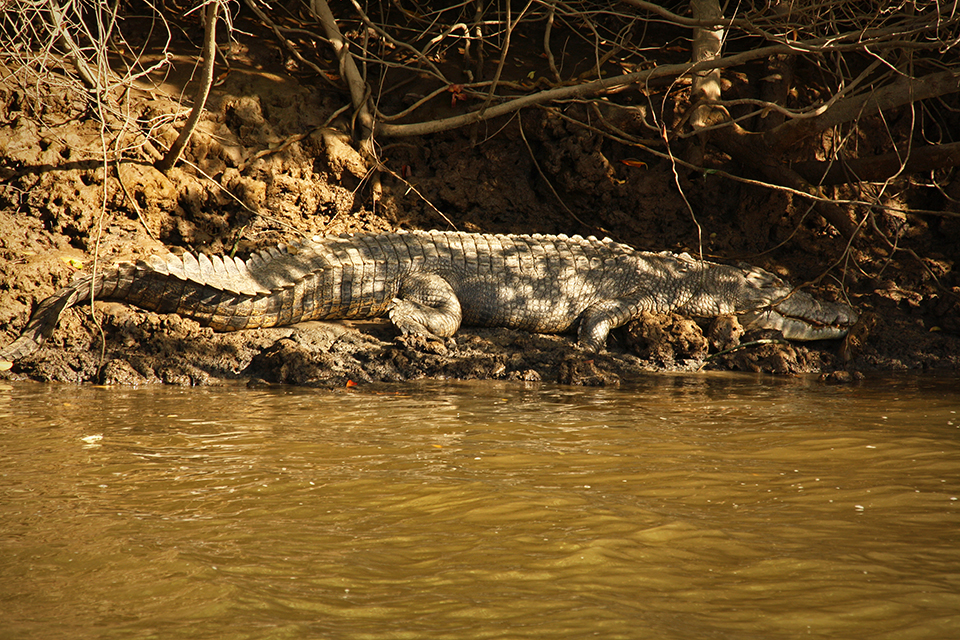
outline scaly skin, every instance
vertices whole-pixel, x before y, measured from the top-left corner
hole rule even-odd
[[[462,325],[499,326],[546,333],[561,333],[577,327],[580,345],[596,351],[604,348],[609,331],[647,312],[707,317],[737,314],[750,326],[780,329],[787,339],[812,340],[842,337],[859,316],[850,306],[818,300],[789,286],[773,274],[754,267],[737,267],[696,260],[685,254],[641,252],[608,239],[531,235],[492,235],[445,232],[412,232],[318,238],[259,252],[246,260],[191,255],[158,257],[83,277],[40,303],[18,339],[0,351],[0,362],[11,362],[29,355],[52,333],[65,309],[90,298],[123,301],[148,310],[178,314],[220,331],[287,325],[306,320],[387,317],[404,333],[449,337]]]

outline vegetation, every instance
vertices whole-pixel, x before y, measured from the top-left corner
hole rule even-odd
[[[292,71],[312,74],[317,83],[345,94],[340,116],[347,115],[356,145],[367,163],[372,193],[379,195],[379,171],[400,172],[379,151],[393,140],[465,127],[506,117],[531,108],[542,109],[627,148],[640,166],[649,155],[669,159],[670,163],[796,194],[812,202],[814,211],[849,239],[868,229],[886,246],[896,247],[896,235],[876,224],[875,214],[905,209],[900,190],[917,181],[940,193],[943,207],[912,212],[933,216],[956,216],[956,193],[945,188],[959,163],[960,13],[955,4],[931,1],[794,1],[654,3],[641,0],[606,2],[552,0],[433,2],[243,1],[242,5],[212,0],[198,6],[85,0],[11,0],[5,4],[0,42],[7,81],[14,79],[39,99],[41,84],[61,83],[83,93],[104,129],[104,158],[139,154],[167,170],[179,157],[178,147],[168,151],[151,133],[158,123],[136,122],[125,116],[124,96],[132,83],[163,71],[170,58],[171,40],[192,23],[206,21],[206,60],[191,119],[182,129],[186,142],[214,76],[212,51],[218,19],[221,44],[231,38],[233,16],[243,11],[272,32]],[[131,140],[120,131],[134,131],[134,144],[108,149],[107,140]]]

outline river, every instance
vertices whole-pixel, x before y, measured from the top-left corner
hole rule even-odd
[[[484,383],[430,383],[323,391],[294,388],[136,388],[0,383],[0,638],[422,639],[553,638],[710,639],[775,638],[959,638],[960,626],[960,392],[955,377],[878,377],[850,386],[824,386],[811,379],[705,375],[658,375],[618,390]]]

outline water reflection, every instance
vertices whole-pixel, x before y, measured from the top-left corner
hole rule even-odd
[[[436,383],[329,394],[299,389],[126,389],[20,384],[0,386],[0,418],[5,426],[0,451],[0,575],[4,637],[374,638],[483,637],[739,638],[805,635],[847,637],[956,637],[960,629],[959,396],[949,379],[884,379],[853,387],[823,387],[811,381],[707,375],[652,378],[632,389],[609,390]]]

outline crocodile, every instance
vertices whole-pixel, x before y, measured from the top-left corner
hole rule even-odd
[[[89,299],[116,300],[161,313],[175,313],[220,331],[287,325],[308,320],[388,317],[402,333],[447,338],[464,325],[505,327],[543,333],[562,333],[576,328],[580,346],[596,352],[604,349],[609,331],[647,312],[662,314],[671,312],[693,317],[739,316],[743,326],[776,329],[791,341],[842,338],[859,317],[847,304],[822,301],[794,288],[769,271],[746,265],[734,266],[696,259],[685,253],[640,251],[607,238],[554,235],[498,235],[432,231],[316,237],[255,252],[248,259],[187,253],[151,257],[82,276],[39,303],[18,338],[0,351],[0,361],[8,364],[32,353],[54,330],[65,309]]]

